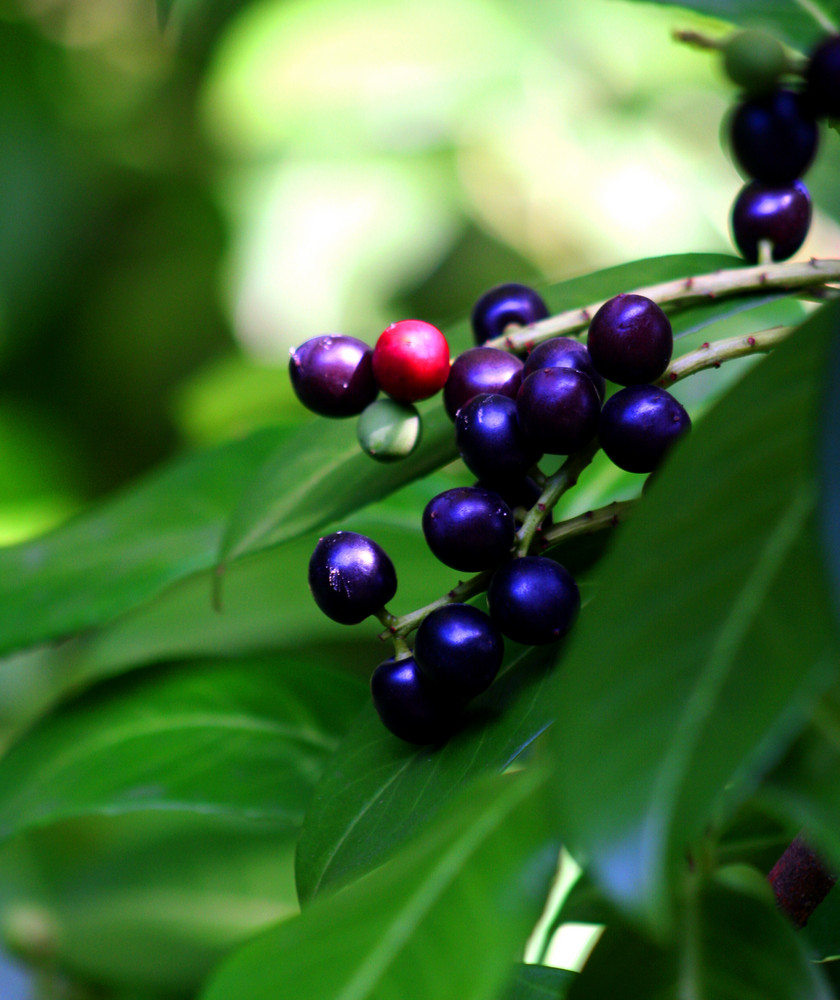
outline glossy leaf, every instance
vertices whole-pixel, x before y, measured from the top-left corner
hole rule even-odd
[[[65,636],[104,622],[154,596],[172,582],[212,566],[226,518],[245,482],[284,438],[282,433],[272,429],[188,458],[174,464],[42,538],[0,551],[0,653]]]
[[[464,727],[441,748],[417,747],[397,739],[384,728],[372,706],[365,707],[328,767],[314,794],[299,840],[296,864],[297,889],[303,904],[321,892],[331,892],[382,863],[451,797],[483,773],[501,772],[519,757],[551,722],[552,712],[548,690],[547,665],[553,655],[540,648],[526,653],[519,650],[506,672],[481,696],[472,702]]]
[[[681,0],[676,6],[683,7],[745,27],[757,27],[772,32],[791,45],[805,51],[827,33],[840,30],[840,3],[835,0],[734,0]],[[670,6],[675,6],[670,0],[652,0]]]
[[[576,978],[576,974],[570,971],[545,966],[521,963],[517,966],[513,978],[498,1000],[564,1000],[572,981]]]
[[[0,761],[0,837],[7,838],[27,828],[73,816],[157,810],[177,810],[268,819],[294,830],[300,823],[312,789],[343,731],[365,697],[364,686],[350,677],[274,658],[186,665],[148,671],[105,684],[53,712],[18,741]]]
[[[247,945],[224,963],[203,994],[203,1000],[271,1000],[285,996],[306,1000],[342,997],[347,1000],[479,1000],[496,995],[509,975],[511,961],[522,947],[541,906],[558,853],[548,827],[545,783],[536,771],[496,777],[467,789],[421,836],[407,844],[391,862],[337,895],[319,900],[298,916]]]
[[[568,1000],[599,1000],[614,996],[647,998],[685,997],[694,1000],[832,1000],[833,995],[796,934],[775,909],[771,899],[737,892],[713,883],[688,900],[671,947],[658,947],[632,930],[620,926],[608,927],[595,947],[594,952],[568,991]]]
[[[811,435],[817,410],[816,397],[827,343],[840,311],[834,304],[820,311],[772,355],[755,367],[699,424],[670,460],[600,566],[598,591],[572,634],[555,689],[557,719],[552,731],[557,770],[558,811],[571,852],[585,862],[612,901],[662,930],[670,923],[673,901],[683,877],[686,851],[712,818],[725,784],[730,783],[730,808],[804,724],[802,717],[833,673],[834,651],[813,523],[814,491]]]

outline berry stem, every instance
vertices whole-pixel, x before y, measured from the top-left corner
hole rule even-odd
[[[535,535],[545,519],[565,492],[575,485],[581,472],[591,462],[599,447],[596,437],[590,443],[573,455],[569,456],[557,472],[548,478],[539,499],[533,506],[518,532],[516,556],[525,556],[529,551]]]
[[[673,360],[656,384],[666,388],[679,380],[703,370],[720,366],[723,362],[759,353],[766,353],[792,333],[792,327],[774,327],[746,336],[738,336],[704,344],[700,347]]]
[[[692,276],[636,289],[633,293],[645,296],[662,305],[684,308],[706,300],[729,297],[749,292],[779,290],[786,291],[813,290],[827,283],[840,281],[840,260],[812,258],[808,261],[766,264],[722,270],[703,275]],[[580,309],[563,312],[539,321],[527,327],[511,327],[502,336],[487,342],[486,346],[505,349],[514,353],[522,353],[539,343],[559,335],[573,335],[585,329],[603,302],[599,301]]]
[[[639,497],[624,501],[615,501],[596,510],[587,512],[554,525],[541,536],[544,546],[552,545],[568,538],[586,534],[617,525],[625,520],[640,502]]]

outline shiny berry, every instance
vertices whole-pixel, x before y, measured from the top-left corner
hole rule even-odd
[[[511,510],[496,493],[475,487],[456,487],[437,495],[427,504],[422,517],[423,532],[430,550],[444,564],[460,571],[473,572],[492,568],[508,555],[514,539],[515,523]]]
[[[529,556],[516,559],[502,566],[493,576],[487,594],[490,617],[505,636],[517,642],[532,645],[542,645],[559,639],[569,631],[580,609],[580,593],[573,578],[557,561],[544,557]]]
[[[375,399],[379,390],[374,378],[372,362],[373,352],[369,346],[356,338],[340,335],[326,335],[313,338],[291,351],[289,370],[291,383],[300,402],[314,412],[327,417],[345,417],[358,414]]]
[[[725,71],[731,80],[750,94],[763,94],[775,88],[779,78],[787,71],[787,60],[784,48],[777,38],[765,31],[753,29],[748,29],[734,34],[726,41],[722,51]]]
[[[392,462],[406,457],[416,449],[421,439],[422,425],[419,413],[412,404],[400,403],[391,399],[380,399],[369,405],[360,415],[357,425],[357,437],[364,452],[380,462]]]
[[[541,296],[535,291],[527,286],[516,283],[508,283],[496,286],[487,291],[476,301],[471,314],[471,321],[475,342],[480,345],[503,335],[508,325],[527,326],[549,316],[549,310]]]
[[[688,432],[691,426],[689,415],[678,401],[665,390],[651,385],[630,386],[614,394],[604,405],[599,428],[599,439],[605,453],[618,466],[628,472],[648,473],[653,471],[676,440]]]
[[[597,431],[601,400],[594,384],[587,375],[570,368],[546,368],[535,371],[524,380],[517,397],[517,412],[520,425],[530,441],[547,454],[569,455],[590,441]]]
[[[456,442],[460,454],[467,467],[479,478],[491,483],[504,483],[512,479],[521,479],[541,457],[541,453],[527,439],[519,425],[515,401],[506,396],[495,394],[480,394],[459,409],[455,422]]]
[[[504,652],[504,643],[501,635],[486,613],[468,604],[450,604],[431,612],[424,620],[417,631],[414,650],[415,659],[422,672],[440,687],[465,700],[475,697],[489,687],[499,672]]]
[[[464,352],[456,358],[451,367],[443,392],[444,405],[448,415],[454,420],[459,408],[475,396],[481,394],[500,394],[515,398],[522,379],[523,362],[509,352],[489,347],[475,347]]]
[[[788,185],[767,185],[754,181],[743,187],[733,206],[731,222],[734,241],[744,257],[754,263],[758,261],[760,241],[769,241],[772,245],[772,259],[778,261],[791,257],[801,246],[808,232],[811,219],[811,200],[807,189],[803,183],[797,180]]]
[[[828,37],[815,48],[810,57],[806,73],[806,96],[810,109],[817,117],[840,118],[840,34],[835,34]]]
[[[748,177],[770,184],[787,184],[802,176],[814,158],[818,142],[818,131],[816,123],[800,94],[786,89],[776,89],[769,94],[747,99],[738,106],[730,122],[730,136],[733,155]]]
[[[399,659],[391,658],[379,664],[372,674],[370,684],[373,704],[382,722],[391,733],[404,741],[420,745],[443,742],[452,734],[461,712],[461,705],[455,698],[436,685],[422,673],[413,657],[409,656]]]
[[[605,378],[620,385],[630,385],[654,381],[665,371],[670,360],[673,347],[673,337],[670,321],[658,305],[647,297],[632,293],[618,294],[603,304],[592,319],[588,333],[587,344],[594,366]]]
[[[586,374],[593,382],[601,400],[605,398],[605,381],[595,368],[586,345],[581,342],[568,337],[555,337],[543,342],[535,347],[526,358],[523,371],[523,379],[535,371],[544,368],[569,368]]]
[[[446,382],[450,366],[449,347],[443,334],[435,326],[420,320],[409,319],[392,324],[380,335],[373,352],[373,372],[378,386],[394,400],[410,403],[428,398],[438,392]]]
[[[394,596],[397,586],[395,569],[390,559],[381,547],[368,537],[349,531],[339,531],[320,538],[310,559],[308,573],[309,585],[317,605],[328,617],[342,624],[355,624],[379,610]]]

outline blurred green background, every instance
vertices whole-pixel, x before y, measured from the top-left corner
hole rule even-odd
[[[409,314],[445,324],[467,312],[478,293],[499,280],[546,282],[644,255],[728,248],[727,214],[740,181],[718,142],[719,123],[733,96],[714,58],[671,41],[671,28],[692,23],[688,15],[666,8],[601,0],[280,0],[160,3],[172,16],[161,33],[152,0],[4,0],[0,13],[0,542],[15,541],[41,531],[177,451],[243,432],[264,422],[307,419],[289,393],[284,368],[289,346],[325,331],[343,331],[373,341],[386,323]],[[821,212],[804,253],[831,253],[838,226]],[[820,208],[837,209],[819,190],[830,190],[830,157],[823,156],[812,175]]]

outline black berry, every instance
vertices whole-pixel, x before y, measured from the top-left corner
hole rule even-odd
[[[603,304],[592,319],[588,333],[587,344],[594,366],[604,377],[620,385],[631,385],[655,381],[665,370],[670,360],[673,347],[673,337],[670,321],[658,305],[646,296],[630,293],[617,295]]]
[[[491,618],[503,634],[516,642],[533,645],[542,645],[559,639],[568,632],[574,622],[580,607],[580,594],[573,577],[556,561],[545,557],[525,556],[503,565],[493,576],[487,594],[488,605]]]
[[[496,394],[480,394],[459,409],[455,423],[456,443],[461,456],[467,466],[477,477],[490,483],[504,483],[512,479],[520,480],[542,456],[539,450],[528,441],[519,425],[516,402],[507,396]]]
[[[618,466],[628,472],[648,473],[653,471],[676,440],[689,431],[691,422],[688,414],[679,402],[665,390],[651,385],[628,387],[616,393],[606,403],[602,411],[599,429],[599,440],[606,454]]]
[[[731,147],[735,158],[748,177],[770,184],[787,184],[802,176],[814,158],[818,142],[818,131],[816,123],[801,95],[791,90],[777,89],[769,94],[744,100],[736,109],[730,124]]]
[[[811,219],[811,200],[807,189],[801,181],[797,180],[788,185],[768,185],[753,181],[742,188],[733,206],[731,221],[734,241],[744,257],[754,263],[758,261],[760,241],[769,241],[772,245],[772,259],[778,261],[791,257],[801,246],[808,232]]]
[[[456,487],[437,495],[427,504],[422,517],[423,532],[429,548],[438,559],[446,565],[465,572],[473,572],[492,568],[508,555],[514,539],[515,523],[511,510],[496,493],[475,487]]]
[[[382,608],[394,596],[397,586],[395,569],[389,557],[378,544],[366,536],[351,531],[338,531],[320,539],[310,559],[308,574],[309,585],[317,605],[328,617],[342,624],[356,624]]]
[[[602,401],[605,396],[605,381],[595,368],[587,347],[581,342],[568,337],[555,337],[536,346],[526,358],[522,375],[523,379],[541,368],[569,368],[586,374],[593,382]]]
[[[587,443],[596,434],[601,402],[596,387],[587,375],[570,368],[546,368],[535,371],[524,380],[517,397],[517,411],[520,425],[530,441],[547,454],[569,455]]]
[[[496,286],[487,291],[476,301],[471,314],[471,321],[475,342],[480,345],[503,334],[507,326],[512,325],[526,326],[545,318],[549,315],[548,307],[538,293],[527,286],[516,283],[508,283]]]
[[[423,672],[440,687],[465,700],[476,696],[489,687],[499,671],[504,653],[504,643],[501,635],[489,617],[479,609],[467,604],[451,604],[431,612],[424,620],[417,631],[414,650],[415,660]]]
[[[818,117],[840,117],[840,33],[827,38],[817,46],[811,55],[806,73],[806,96],[810,110]]]
[[[391,658],[379,664],[372,674],[370,684],[373,704],[383,723],[389,731],[402,740],[419,745],[444,742],[451,734],[461,713],[461,705],[421,672],[414,658],[409,656],[398,660]]]
[[[292,350],[289,365],[290,378],[294,391],[303,405],[314,412],[327,417],[345,417],[358,414],[374,400],[379,391],[373,373],[372,360],[373,350],[359,339],[341,335],[326,335],[310,339],[299,347]]]
[[[481,394],[500,394],[515,398],[522,379],[523,362],[512,354],[502,350],[486,347],[475,347],[459,355],[452,364],[443,392],[444,403],[447,414],[454,420],[459,408],[475,396]]]

